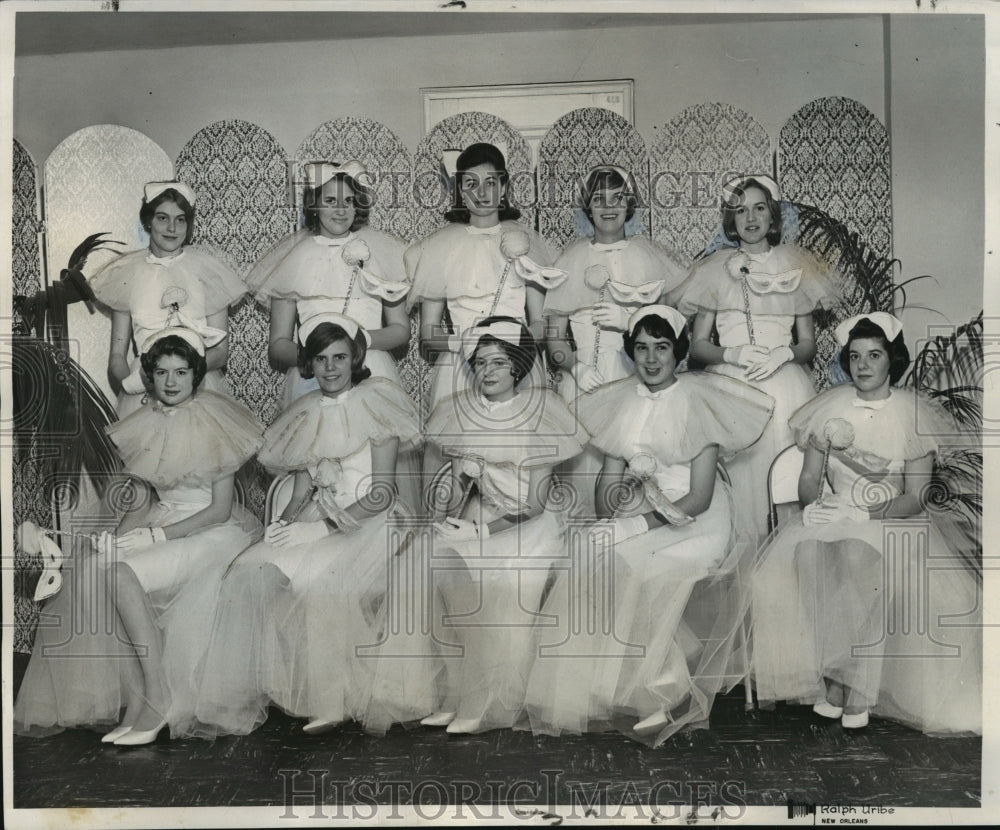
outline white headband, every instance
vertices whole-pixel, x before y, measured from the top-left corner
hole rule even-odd
[[[894,316],[885,312],[873,312],[854,316],[845,320],[836,326],[834,330],[834,336],[838,345],[842,348],[848,344],[851,330],[862,320],[866,319],[881,328],[890,344],[900,334],[904,325]]]
[[[150,182],[144,185],[144,202],[148,204],[165,191],[172,188],[185,198],[192,208],[196,200],[196,195],[192,188],[183,182],[177,181],[159,181],[157,182]]]
[[[767,190],[773,200],[777,202],[781,201],[780,189],[776,181],[771,177],[765,174],[754,174],[752,175],[741,175],[729,180],[722,187],[723,195],[723,199],[728,205],[735,196],[735,190],[738,188],[744,188],[748,180],[754,180]]]
[[[371,337],[367,330],[363,329],[350,317],[334,312],[323,312],[309,318],[299,326],[298,334],[299,342],[304,345],[310,334],[320,325],[324,323],[331,323],[342,327],[351,339],[355,339],[359,331],[363,333],[367,345],[371,346]]]
[[[660,304],[641,307],[631,315],[628,321],[628,334],[633,334],[638,323],[647,316],[656,315],[665,319],[674,331],[675,337],[679,337],[687,321],[683,314],[672,307]]]
[[[321,161],[304,163],[303,168],[307,183],[310,188],[320,188],[339,174],[345,174],[351,177],[359,186],[367,188],[372,186],[371,177],[364,165],[355,158],[341,163],[336,163]]]
[[[205,326],[200,333],[190,328],[179,326],[170,326],[150,335],[143,343],[141,351],[145,355],[156,342],[171,336],[179,337],[194,348],[201,357],[205,355],[206,344],[210,347],[218,343],[226,336],[226,332]]]
[[[479,342],[484,336],[489,335],[518,347],[521,345],[522,327],[518,322],[498,321],[485,326],[476,325],[469,328],[462,334],[463,350],[469,357],[478,346]]]
[[[603,164],[592,167],[580,181],[579,193],[580,203],[583,207],[587,207],[587,183],[594,174],[600,172],[604,171],[617,173],[623,180],[624,184],[622,186],[625,191],[637,195],[634,176],[627,170],[620,166],[612,164]],[[594,193],[590,193],[591,199]]]

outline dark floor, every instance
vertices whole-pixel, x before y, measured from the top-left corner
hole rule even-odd
[[[305,820],[316,814],[311,794],[319,786],[326,817],[338,817],[337,805],[373,803],[551,805],[557,814],[582,817],[589,806],[600,815],[650,816],[650,805],[658,806],[662,817],[671,815],[671,805],[699,803],[718,806],[735,818],[741,805],[838,804],[898,806],[977,807],[980,802],[981,739],[977,738],[931,738],[890,722],[876,721],[856,735],[815,717],[807,707],[780,707],[772,713],[745,714],[740,688],[716,702],[710,729],[678,734],[654,751],[615,733],[561,738],[535,737],[526,732],[498,731],[472,736],[449,736],[441,729],[397,727],[383,738],[367,736],[352,724],[314,738],[301,733],[300,722],[276,712],[256,734],[209,741],[161,739],[153,745],[129,749],[103,746],[93,731],[71,730],[45,739],[14,738],[14,807],[189,806],[272,806]],[[15,687],[23,674],[27,656],[15,654]],[[481,808],[480,817],[489,818],[490,808]]]

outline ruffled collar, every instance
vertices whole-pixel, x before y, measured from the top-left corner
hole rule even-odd
[[[355,232],[351,231],[346,236],[335,238],[327,237],[321,234],[314,234],[312,237],[315,243],[325,247],[333,248],[342,247],[354,239],[357,238]]]
[[[179,253],[173,256],[167,257],[160,257],[156,255],[150,250],[147,253],[145,260],[147,263],[157,265],[164,267],[168,267],[183,257],[186,251],[186,247],[182,247]]]
[[[480,228],[469,224],[465,225],[465,228],[468,233],[474,235],[485,235],[494,236],[499,235],[502,231],[502,227],[501,223],[496,223],[498,224],[485,228]]]
[[[638,397],[656,401],[662,399],[679,385],[680,379],[675,374],[675,379],[673,383],[668,386],[654,392],[649,389],[642,381],[636,382],[635,391]]]

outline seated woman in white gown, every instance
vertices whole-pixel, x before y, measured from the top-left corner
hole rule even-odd
[[[58,626],[40,626],[33,656],[20,691],[15,717],[18,728],[100,725],[117,720],[123,703],[127,706],[123,720],[102,739],[120,745],[150,744],[167,722],[173,727],[174,692],[184,688],[202,653],[205,633],[187,626],[188,615],[176,611],[185,590],[225,568],[230,559],[261,535],[260,523],[234,501],[234,473],[260,446],[262,428],[250,412],[235,400],[200,387],[207,370],[204,345],[200,335],[186,328],[168,328],[149,337],[142,347],[142,368],[152,380],[154,401],[107,428],[133,481],[145,489],[155,488],[155,499],[136,497],[114,535],[104,536],[100,555],[89,555],[74,563],[70,588],[50,600],[44,612],[60,619]],[[74,630],[74,623],[91,610],[74,605],[106,604],[116,625],[96,632]]]
[[[320,388],[299,398],[266,430],[259,461],[272,472],[295,474],[290,501],[268,526],[264,539],[237,558],[224,578],[202,589],[216,598],[216,615],[210,627],[210,643],[193,700],[188,707],[188,735],[247,734],[265,721],[270,703],[307,720],[306,733],[321,733],[347,720],[358,720],[367,731],[381,735],[394,723],[418,719],[434,710],[436,665],[428,642],[422,659],[411,659],[403,649],[424,647],[420,636],[389,640],[389,575],[401,543],[391,524],[400,509],[394,479],[397,453],[419,445],[420,435],[414,404],[396,383],[372,376],[365,367],[366,333],[343,315],[323,312],[303,324],[300,369],[304,377],[315,376]]]
[[[435,584],[434,625],[444,660],[441,710],[423,721],[425,725],[446,726],[451,733],[469,733],[513,726],[523,715],[524,690],[535,648],[533,630],[553,560],[559,557],[563,543],[560,516],[550,501],[552,467],[582,451],[581,430],[565,403],[552,391],[531,386],[517,390],[517,383],[528,375],[537,356],[537,347],[526,327],[512,317],[487,318],[465,334],[464,347],[475,386],[442,401],[435,408],[426,427],[426,440],[435,444],[446,458],[452,458],[449,483],[434,492],[435,517],[441,520],[434,526],[432,572]],[[469,502],[472,485],[478,492],[478,500]]]
[[[774,406],[769,396],[733,379],[705,373],[674,373],[689,343],[685,317],[670,306],[654,305],[638,309],[630,319],[624,346],[635,365],[636,375],[605,386],[578,399],[579,416],[605,460],[595,488],[599,523],[576,528],[562,569],[542,611],[556,621],[553,628],[539,628],[539,649],[525,698],[532,730],[542,734],[573,734],[616,727],[634,737],[657,745],[683,726],[707,722],[715,693],[734,684],[741,676],[729,667],[746,606],[737,567],[751,549],[728,486],[719,479],[717,461],[757,441]],[[629,503],[626,475],[641,481],[640,496]]]
[[[784,700],[814,705],[815,713],[852,729],[867,726],[870,715],[890,718],[930,734],[982,731],[982,609],[977,578],[926,509],[937,455],[943,447],[966,445],[968,440],[939,406],[908,389],[894,388],[910,361],[898,319],[879,311],[851,318],[835,329],[842,366],[853,382],[829,389],[797,410],[789,425],[805,457],[798,489],[804,512],[780,528],[761,555],[753,581],[753,629],[754,675],[761,704]]]

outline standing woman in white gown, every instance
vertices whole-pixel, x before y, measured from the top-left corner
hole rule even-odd
[[[131,252],[109,262],[89,282],[98,300],[113,311],[108,373],[113,390],[120,392],[117,407],[120,418],[128,415],[149,399],[150,380],[143,377],[138,356],[131,360],[129,356],[154,333],[172,325],[200,328],[205,325],[226,332],[230,307],[246,294],[246,286],[230,268],[208,252],[189,245],[194,232],[196,194],[190,186],[180,181],[147,182],[139,215],[140,223],[149,236],[148,249]],[[221,393],[227,391],[222,371],[228,358],[228,339],[224,338],[205,352],[208,369],[204,382],[205,389]]]
[[[307,182],[303,195],[305,228],[283,239],[257,262],[246,279],[257,300],[270,306],[268,358],[275,369],[286,372],[285,407],[306,392],[319,388],[315,378],[303,379],[298,366],[298,347],[295,337],[296,324],[301,327],[317,314],[331,312],[345,315],[367,331],[372,341],[365,360],[373,375],[401,383],[391,351],[408,343],[410,326],[404,302],[409,286],[403,266],[404,242],[367,224],[373,201],[369,173],[359,161],[353,160],[342,163],[316,162],[304,165]]]
[[[579,417],[592,436],[591,446],[603,452],[603,464],[595,489],[599,523],[578,529],[568,548],[567,567],[561,571],[542,610],[555,621],[555,627],[539,629],[539,648],[525,698],[532,731],[543,734],[577,734],[617,727],[630,736],[656,745],[683,726],[707,722],[715,694],[733,685],[741,675],[730,671],[730,660],[746,609],[745,593],[737,577],[704,582],[713,572],[732,576],[753,549],[730,489],[718,476],[717,461],[754,443],[765,428],[774,402],[767,395],[741,382],[708,373],[674,373],[688,348],[687,320],[671,306],[655,305],[639,308],[630,318],[624,344],[636,373],[577,398]],[[627,496],[639,482],[638,499]]]
[[[824,266],[807,251],[793,244],[779,244],[781,231],[780,194],[776,182],[766,175],[733,179],[723,188],[722,221],[726,238],[739,244],[738,249],[724,248],[695,263],[679,301],[681,311],[688,315],[697,313],[691,340],[691,356],[707,366],[707,371],[739,379],[771,395],[776,401],[773,417],[762,438],[728,465],[735,493],[750,506],[749,516],[761,540],[766,533],[767,500],[765,483],[770,464],[780,451],[793,442],[787,418],[815,393],[808,367],[816,352],[813,311],[833,304],[839,294],[837,285]],[[713,330],[717,331],[718,345],[713,338]]]

